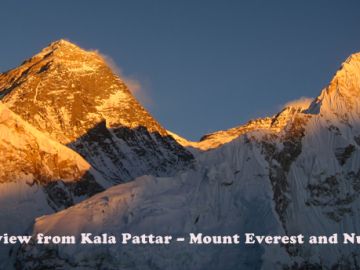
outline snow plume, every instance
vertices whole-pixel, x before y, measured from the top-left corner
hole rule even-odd
[[[138,79],[137,79],[132,76],[130,76],[124,75],[123,69],[117,65],[115,61],[110,57],[104,54],[98,52],[110,67],[114,73],[115,73],[122,79],[129,89],[134,96],[138,99],[140,103],[146,107],[150,107],[153,105],[153,101],[146,91],[145,91],[143,86]]]
[[[282,106],[281,106],[282,108],[291,107],[299,108],[303,110],[307,109],[313,100],[313,98],[305,97],[301,97],[301,98],[294,100],[288,102]]]

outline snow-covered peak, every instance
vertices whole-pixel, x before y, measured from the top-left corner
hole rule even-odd
[[[27,60],[23,64],[16,68],[0,75],[0,99],[13,111],[36,128],[62,144],[66,144],[86,158],[89,163],[104,174],[109,179],[115,182],[127,181],[137,176],[145,174],[165,175],[172,174],[180,168],[188,166],[192,161],[192,155],[167,134],[166,130],[151,116],[132,94],[125,83],[111,68],[99,53],[92,51],[87,51],[65,40],[61,40],[51,44],[33,57]]]
[[[325,117],[330,119],[337,119],[344,123],[351,124],[357,122],[360,118],[360,53],[351,55],[342,65],[336,73],[334,77],[329,84],[314,101],[309,108],[308,112],[313,113],[319,113]]]
[[[122,126],[130,128],[146,127],[150,131],[166,135],[166,131],[160,125],[139,103],[131,93],[125,84],[107,64],[100,54],[94,51],[86,51],[66,40],[60,40],[50,44],[39,53],[24,62],[19,67],[0,75],[0,97],[7,106],[35,126],[63,143],[68,143],[87,133],[88,130],[105,121],[107,127]]]

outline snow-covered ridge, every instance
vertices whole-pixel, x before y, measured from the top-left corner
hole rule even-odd
[[[78,196],[88,196],[98,192],[109,185],[98,172],[92,168],[90,164],[76,152],[69,148],[53,140],[26,122],[0,102],[0,161],[1,166],[0,175],[0,183],[6,183],[26,180],[27,185],[35,185],[46,186],[54,182],[59,181],[70,184],[83,181],[89,185],[83,191],[78,190]],[[84,192],[88,189],[89,193]]]
[[[180,144],[190,149],[196,150],[205,151],[215,149],[220,146],[224,144],[228,143],[234,140],[240,136],[254,131],[261,131],[269,133],[277,133],[281,132],[288,122],[292,120],[295,115],[304,111],[304,107],[299,105],[293,106],[289,106],[285,107],[282,111],[275,115],[271,117],[260,118],[252,120],[243,125],[226,130],[222,131],[218,131],[210,134],[205,135],[201,138],[199,142],[189,141],[182,137],[172,132],[168,131],[173,138]]]
[[[36,217],[62,209],[79,202],[103,190],[106,183],[102,176],[97,172],[78,154],[69,148],[53,140],[26,122],[0,102],[0,217],[1,221],[0,231],[12,234],[23,234],[33,223]],[[0,247],[0,269],[7,269],[9,247],[4,246]]]
[[[1,176],[5,177],[7,170],[12,173],[16,173],[16,171],[23,170],[19,163],[14,163],[15,155],[23,151],[29,159],[18,160],[18,162],[27,162],[29,166],[34,166],[31,161],[39,162],[37,165],[39,170],[43,170],[37,177],[45,178],[48,172],[54,180],[61,179],[64,181],[73,181],[79,178],[88,171],[91,167],[82,157],[72,150],[59,143],[55,142],[39,131],[24,121],[18,116],[12,112],[0,102],[0,141],[2,150],[1,161],[2,168],[0,172]],[[64,171],[61,171],[61,167],[51,169],[44,159],[36,161],[36,152],[42,152],[43,158],[47,155],[54,157],[54,166],[63,166]],[[14,175],[10,178],[1,178],[1,182],[6,182],[16,180],[18,176]],[[77,168],[67,168],[71,164]],[[41,181],[41,179],[32,179],[35,181]],[[21,173],[18,177],[24,177]],[[13,158],[6,158],[11,156]]]

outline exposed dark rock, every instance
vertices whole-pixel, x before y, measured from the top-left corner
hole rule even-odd
[[[343,148],[337,148],[335,152],[335,155],[340,165],[343,166],[350,157],[351,155],[355,150],[355,146],[351,144],[350,143],[347,147]]]

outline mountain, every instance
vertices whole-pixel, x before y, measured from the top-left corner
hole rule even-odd
[[[54,141],[27,123],[0,103],[0,201],[1,205],[0,212],[0,231],[9,234],[17,234],[22,233],[32,225],[36,217],[63,209],[81,201],[103,190],[106,183],[98,173],[77,153],[63,145]],[[9,248],[2,244],[0,249],[1,267],[3,267],[4,259]]]
[[[200,143],[192,143],[173,135],[180,143],[196,150],[196,166],[173,177],[142,176],[129,183],[115,186],[63,211],[37,219],[33,229],[34,234],[40,232],[52,235],[77,235],[81,232],[120,234],[127,231],[136,234],[148,233],[186,237],[189,232],[207,235],[226,235],[252,233],[259,235],[330,235],[337,233],[341,241],[342,232],[360,234],[360,109],[360,54],[354,54],[346,61],[330,83],[309,106],[288,106],[275,116],[251,121],[243,126],[205,136]],[[166,246],[140,245],[99,245],[95,246],[71,245],[39,246],[33,245],[22,246],[17,252],[16,263],[22,269],[36,269],[40,266],[62,265],[68,269],[210,269],[357,269],[360,264],[360,252],[357,245],[279,245],[190,245],[182,243],[175,243]]]
[[[68,146],[80,154],[111,183],[125,182],[144,174],[151,174],[159,176],[173,175],[176,171],[192,166],[193,158],[192,154],[176,142],[166,131],[136,100],[120,77],[114,73],[100,54],[94,51],[86,51],[65,40],[60,40],[51,44],[33,57],[25,61],[18,67],[5,73],[0,74],[0,99],[13,111],[35,127],[57,141]]]

